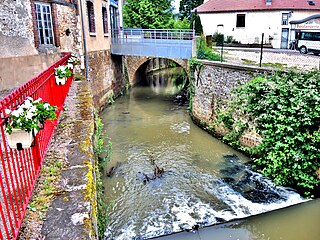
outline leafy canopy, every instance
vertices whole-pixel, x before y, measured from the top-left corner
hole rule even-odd
[[[172,8],[171,4],[172,0],[127,0],[123,7],[123,11],[124,23],[125,27],[134,28],[144,28],[157,29],[172,28],[173,24],[172,18],[173,20]]]
[[[181,0],[180,3],[179,9],[180,19],[181,20],[185,18],[190,21],[191,19],[191,11],[195,8],[199,6],[203,3],[203,0]]]

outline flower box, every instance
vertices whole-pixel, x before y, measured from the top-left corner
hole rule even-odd
[[[33,141],[35,136],[39,130],[43,128],[46,120],[52,120],[56,119],[56,112],[57,108],[56,106],[52,106],[47,102],[41,102],[41,98],[34,100],[29,96],[25,101],[14,110],[9,109],[5,109],[6,126],[5,131],[7,137],[8,145],[12,148],[20,150],[26,148],[30,147]]]
[[[63,77],[55,76],[55,80],[57,85],[65,85],[67,80],[67,77]]]
[[[36,130],[34,130],[30,132],[25,131],[25,130],[13,128],[11,134],[6,133],[7,141],[8,144],[10,148],[20,150],[30,148],[38,131]]]

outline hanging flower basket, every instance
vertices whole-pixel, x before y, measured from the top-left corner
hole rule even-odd
[[[64,85],[66,82],[68,77],[71,77],[73,74],[68,65],[66,66],[62,65],[64,66],[60,66],[57,68],[55,68],[55,76],[56,84],[59,85]]]
[[[34,129],[33,131],[29,132],[25,131],[25,130],[13,128],[11,134],[6,134],[7,140],[7,142],[10,148],[20,150],[30,148],[38,131]]]
[[[56,106],[50,106],[50,104],[46,102],[41,102],[42,99],[40,98],[34,101],[31,97],[27,97],[23,104],[22,104],[15,110],[5,109],[5,111],[7,122],[5,132],[7,139],[8,144],[10,148],[21,150],[27,148],[31,146],[34,138],[40,129],[44,124],[46,120],[52,120],[56,119]]]
[[[64,77],[60,78],[59,76],[55,76],[55,80],[57,85],[65,85],[67,81],[67,77]]]

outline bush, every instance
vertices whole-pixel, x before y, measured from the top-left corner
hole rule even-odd
[[[224,35],[220,33],[216,32],[213,34],[213,41],[216,42],[217,47],[218,46],[222,46],[224,41]]]
[[[201,37],[197,39],[197,58],[200,59],[204,59],[214,61],[220,61],[221,59],[219,54],[213,53],[212,49],[209,47],[207,47],[205,38],[206,37],[202,36]]]
[[[291,72],[287,73],[278,73],[268,76],[259,77],[238,88],[234,91],[232,100],[228,105],[228,110],[234,114],[233,116],[234,124],[229,118],[227,124],[229,129],[235,129],[236,124],[241,123],[251,123],[263,139],[262,143],[257,146],[253,152],[259,156],[254,159],[255,166],[265,175],[273,178],[276,184],[286,185],[294,187],[300,190],[307,196],[316,196],[319,192],[319,187],[320,181],[315,173],[320,167],[320,71],[311,71],[310,72],[302,73]],[[226,140],[235,142],[237,139],[230,139],[230,136],[239,136],[231,131]],[[241,115],[245,117],[240,121]],[[233,127],[229,126],[233,123]]]

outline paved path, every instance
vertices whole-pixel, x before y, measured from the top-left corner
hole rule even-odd
[[[296,68],[302,70],[320,69],[320,57],[312,54],[301,54],[298,52],[293,50],[273,49],[269,49],[265,48],[263,52],[262,59],[262,66],[272,67],[277,68],[281,67],[286,68]],[[223,56],[225,61],[229,63],[233,63],[247,65],[259,65],[260,59],[260,49],[256,48],[224,48]],[[221,48],[217,48],[219,55]]]

